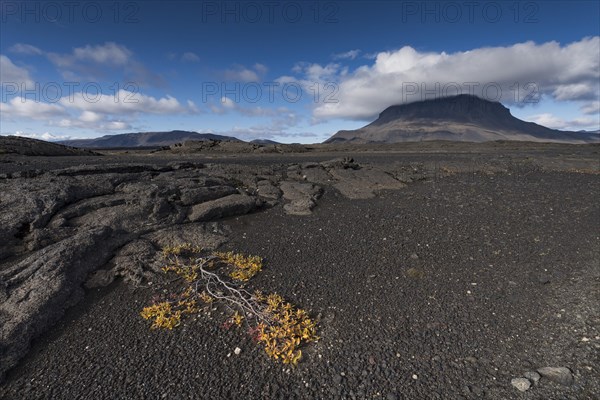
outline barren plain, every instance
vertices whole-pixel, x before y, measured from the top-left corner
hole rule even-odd
[[[600,203],[600,146],[499,142],[481,144],[426,142],[389,145],[256,146],[242,149],[223,146],[153,150],[93,150],[98,153],[53,156],[4,151],[0,156],[0,371],[4,376],[0,388],[2,399],[498,399],[596,399],[600,390]],[[271,359],[242,329],[227,329],[228,310],[217,305],[205,307],[173,330],[151,330],[139,311],[155,297],[179,284],[161,270],[161,247],[183,241],[209,249],[262,256],[263,269],[246,287],[276,293],[307,311],[317,323],[319,340],[302,347],[303,357],[295,367]]]

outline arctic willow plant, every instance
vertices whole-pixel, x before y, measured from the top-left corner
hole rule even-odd
[[[141,315],[144,319],[152,321],[151,329],[161,328],[172,329],[178,326],[185,316],[197,313],[205,306],[214,303],[224,304],[232,313],[223,326],[245,326],[253,339],[263,345],[266,353],[274,359],[280,359],[283,363],[296,365],[303,355],[300,348],[303,344],[317,340],[316,325],[305,310],[296,307],[277,294],[265,294],[259,291],[251,293],[244,289],[242,284],[248,281],[262,269],[262,259],[257,256],[248,256],[232,253],[214,253],[210,255],[202,255],[202,250],[188,243],[163,248],[162,254],[165,259],[164,272],[177,274],[185,284],[181,294],[173,295],[167,300],[157,301],[142,310]],[[231,280],[225,279],[217,272],[224,271]]]

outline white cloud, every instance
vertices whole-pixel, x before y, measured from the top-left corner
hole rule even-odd
[[[72,67],[78,63],[91,63],[112,66],[124,66],[132,61],[132,52],[124,46],[111,42],[106,42],[104,45],[88,45],[73,49],[72,53],[68,54],[47,53],[49,60],[59,67]]]
[[[259,82],[269,69],[265,65],[258,63],[251,68],[247,68],[241,65],[237,65],[232,68],[227,70],[222,73],[225,79],[230,81],[247,82]]]
[[[568,120],[563,119],[550,113],[542,113],[525,117],[525,120],[530,121],[549,128],[565,130],[578,130],[588,128],[596,129],[600,128],[598,119],[595,119],[587,117]]]
[[[192,52],[186,52],[182,54],[181,59],[182,61],[187,62],[199,62],[200,60],[199,56]]]
[[[33,83],[28,71],[24,68],[19,67],[12,62],[10,58],[4,55],[0,55],[0,83],[4,84],[9,83],[13,83],[18,85],[25,84],[29,86]]]
[[[420,52],[409,46],[393,51],[380,52],[371,64],[361,66],[350,72],[335,64],[324,65],[300,63],[292,71],[303,75],[298,81],[335,81],[339,86],[338,103],[320,103],[313,109],[313,116],[319,119],[341,118],[354,119],[371,119],[388,106],[422,99],[462,93],[472,93],[491,100],[498,100],[507,103],[518,103],[528,99],[539,100],[539,95],[552,97],[559,101],[570,100],[597,100],[600,88],[598,72],[600,68],[600,37],[590,37],[567,45],[551,42],[540,44],[532,42],[519,43],[508,47],[486,47],[457,53]]]
[[[588,98],[594,94],[590,92],[590,88],[588,84],[584,83],[576,83],[574,84],[569,84],[560,86],[556,88],[552,94],[555,99],[561,101],[561,100],[582,99]]]
[[[222,97],[220,102],[221,106],[211,105],[210,108],[213,113],[219,115],[230,113],[235,113],[252,118],[266,118],[270,121],[268,125],[260,125],[257,129],[264,131],[276,131],[277,135],[281,135],[285,129],[298,125],[303,118],[295,112],[285,107],[267,108],[259,106],[245,107],[240,105],[228,97]]]
[[[591,102],[584,104],[581,108],[581,112],[588,115],[593,114],[600,114],[600,101],[591,101]]]
[[[14,135],[16,136],[23,137],[31,138],[35,139],[39,139],[47,141],[54,141],[67,140],[72,139],[72,137],[67,135],[55,135],[48,132],[42,133],[42,134],[22,132],[23,131],[16,131]]]
[[[194,114],[199,114],[201,111],[194,102],[188,99],[187,101],[188,111],[189,113]]]
[[[101,95],[97,98],[87,97],[80,93],[76,93],[71,97],[65,96],[55,103],[41,102],[31,99],[16,97],[7,102],[0,102],[0,112],[3,118],[15,121],[40,120],[45,122],[49,126],[57,126],[63,128],[73,128],[90,129],[98,131],[105,131],[131,129],[135,121],[142,115],[166,115],[197,114],[198,110],[195,104],[188,100],[185,106],[172,96],[157,98],[139,93],[133,93],[122,90],[115,95]]]
[[[541,113],[543,114],[538,114],[527,116],[525,120],[536,123],[543,126],[550,128],[557,129],[561,129],[567,126],[566,121],[550,113]]]
[[[20,43],[17,43],[9,48],[9,51],[16,53],[27,55],[41,55],[45,53],[40,49],[32,45]]]
[[[131,129],[132,127],[129,123],[122,121],[109,121],[108,123],[102,126],[101,125],[101,129],[112,130],[120,130]]]
[[[238,70],[229,70],[225,72],[225,79],[233,81],[250,82],[254,82],[259,80],[258,74],[256,72],[249,69],[240,69]]]
[[[195,113],[195,106],[193,102],[188,102],[187,106],[182,105],[176,98],[169,95],[158,99],[154,97],[138,93],[129,92],[121,89],[115,95],[111,94],[102,94],[97,97],[93,96],[87,96],[81,93],[76,93],[72,98],[64,97],[60,100],[60,104],[66,107],[94,113],[118,115],[145,114],[154,114],[158,115]]]
[[[222,106],[226,109],[234,109],[236,106],[235,102],[231,99],[225,96],[221,98],[221,102]]]
[[[22,118],[38,120],[45,120],[62,116],[67,115],[67,111],[61,106],[57,104],[40,102],[30,99],[20,97],[16,97],[7,102],[0,102],[0,112],[2,115],[12,119],[17,118]]]
[[[134,82],[139,86],[149,85],[157,87],[165,86],[165,81],[163,77],[149,70],[141,63],[135,59],[133,52],[125,46],[114,42],[105,42],[107,43],[73,48],[71,52],[62,54],[43,50],[31,45],[20,43],[11,47],[12,51],[22,54],[36,54],[45,56],[57,69],[66,81],[101,80],[110,76],[114,81],[116,73],[120,74],[119,80],[126,82]]]
[[[84,122],[96,122],[100,121],[104,118],[101,114],[91,111],[83,111],[80,116],[79,119]]]
[[[359,49],[355,49],[346,52],[334,54],[332,59],[348,59],[353,60],[357,58],[361,52],[361,50]]]
[[[79,119],[71,118],[64,118],[59,121],[50,123],[50,125],[54,125],[63,128],[92,129],[101,132],[126,130],[134,128],[130,122],[119,120],[112,120],[103,115],[101,119],[93,122],[82,120],[81,116]]]
[[[268,67],[263,64],[259,63],[256,63],[253,68],[258,74],[263,75],[267,73],[268,69]]]
[[[292,69],[292,71],[303,75],[304,79],[293,79],[297,82],[306,82],[307,85],[317,82],[336,81],[343,75],[345,70],[341,68],[341,65],[336,63],[330,63],[324,66],[314,63],[299,62]]]
[[[215,105],[212,105],[211,109],[213,113],[221,115],[230,112],[236,112],[239,114],[249,117],[274,117],[280,120],[297,121],[301,118],[297,114],[285,107],[267,108],[261,106],[245,107],[240,105],[233,100],[225,96],[220,99],[221,108]]]

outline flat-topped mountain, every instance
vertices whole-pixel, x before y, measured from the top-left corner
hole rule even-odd
[[[188,131],[175,130],[167,132],[142,132],[111,135],[106,135],[98,138],[61,141],[60,144],[77,147],[86,148],[108,148],[131,147],[149,147],[166,146],[187,141],[217,140],[238,141],[240,140],[233,137],[204,133],[200,133]]]
[[[498,140],[517,141],[582,143],[597,142],[600,138],[597,134],[585,132],[575,132],[555,130],[530,122],[524,121],[512,116],[509,109],[498,102],[493,102],[470,95],[455,96],[421,101],[388,107],[379,115],[378,119],[362,128],[355,130],[345,130],[335,133],[326,143],[346,142],[361,143],[381,142],[388,143],[434,140],[481,142]]]

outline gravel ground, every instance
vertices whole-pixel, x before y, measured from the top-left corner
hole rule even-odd
[[[156,287],[134,289],[118,282],[107,288],[91,290],[84,301],[69,311],[63,321],[36,343],[28,356],[8,374],[0,393],[2,399],[438,399],[597,399],[600,392],[600,269],[600,208],[596,200],[600,194],[599,175],[541,171],[535,168],[517,173],[459,174],[418,183],[366,200],[348,200],[329,187],[311,216],[287,216],[280,205],[267,211],[223,221],[232,228],[226,249],[265,256],[265,268],[250,285],[261,290],[278,292],[294,303],[309,310],[319,321],[320,341],[305,348],[302,362],[294,369],[272,361],[243,332],[221,328],[225,317],[219,310],[201,314],[172,331],[152,331],[138,313],[156,291]],[[545,366],[568,367],[573,373],[575,383],[566,387],[543,378],[523,394],[511,385],[511,379]],[[239,355],[233,354],[236,347],[243,349]]]

